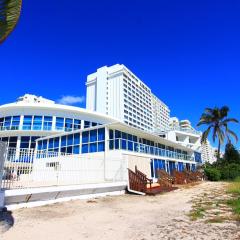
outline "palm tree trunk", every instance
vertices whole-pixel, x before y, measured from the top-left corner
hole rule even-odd
[[[220,154],[221,144],[220,139],[218,145],[217,159],[218,160],[220,160]]]

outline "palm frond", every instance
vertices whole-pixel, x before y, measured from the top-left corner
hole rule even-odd
[[[229,129],[227,124],[223,125],[225,126],[226,135],[228,139],[228,142],[231,142],[230,136],[234,138],[237,143],[238,141],[238,137],[236,133]]]
[[[203,132],[201,139],[201,144],[206,143],[207,140],[212,127],[213,126],[209,126],[207,130]]]
[[[197,125],[198,127],[205,124],[211,124],[213,121],[213,119],[211,115],[204,113],[203,113],[200,119],[198,124]]]
[[[22,0],[0,0],[0,44],[6,39],[8,35],[12,32],[16,25],[19,19],[20,14],[22,5]]]
[[[224,125],[228,123],[232,123],[230,122],[235,123],[239,123],[239,121],[237,119],[233,118],[230,118],[223,120],[221,124]]]
[[[221,128],[217,128],[216,131],[217,136],[221,144],[223,144],[225,139],[225,135],[226,136]]]

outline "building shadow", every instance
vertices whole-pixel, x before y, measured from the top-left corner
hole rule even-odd
[[[14,222],[14,218],[11,211],[8,211],[6,208],[1,211],[0,212],[0,234],[5,232],[9,230],[12,226],[13,228]]]

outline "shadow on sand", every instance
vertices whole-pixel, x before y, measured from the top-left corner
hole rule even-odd
[[[13,218],[12,213],[11,211],[7,211],[7,210],[5,207],[4,209],[0,211],[0,234],[5,232],[9,230],[14,224],[14,216]]]

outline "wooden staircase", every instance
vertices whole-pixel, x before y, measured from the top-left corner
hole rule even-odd
[[[143,173],[137,169],[137,166],[135,166],[135,172],[129,169],[128,168],[129,180],[129,189],[135,192],[139,192],[148,195],[153,195],[151,196],[165,192],[171,191],[177,189],[172,187],[172,183],[171,186],[162,184],[154,184],[153,186],[153,182],[152,179],[147,178],[147,176]]]

